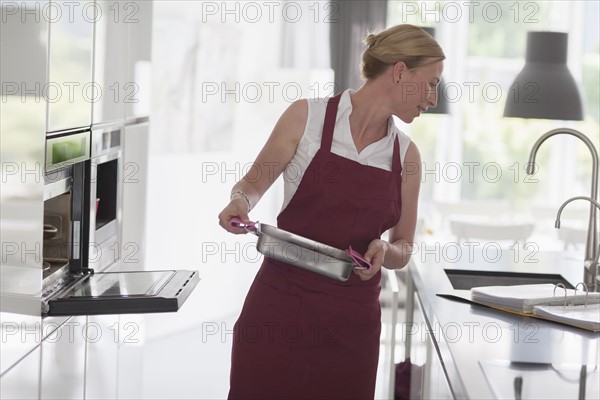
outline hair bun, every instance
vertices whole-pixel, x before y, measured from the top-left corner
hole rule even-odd
[[[364,40],[365,45],[369,48],[372,48],[375,44],[376,40],[376,36],[374,34],[370,33],[371,34],[368,34]]]

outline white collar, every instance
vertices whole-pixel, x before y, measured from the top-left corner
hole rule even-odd
[[[356,91],[352,89],[346,89],[342,94],[339,102],[337,112],[336,119],[336,123],[344,116],[348,117],[351,113],[353,109],[351,99],[351,94]]]
[[[338,107],[336,118],[336,123],[343,117],[348,118],[351,113],[353,109],[351,98],[351,94],[355,93],[354,89],[349,88],[345,90],[342,94],[339,102]],[[396,127],[392,115],[388,119],[388,126],[386,136],[389,137]]]

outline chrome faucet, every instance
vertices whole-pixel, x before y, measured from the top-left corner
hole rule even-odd
[[[600,266],[600,246],[599,245],[594,256],[587,258],[587,255],[585,261],[584,280],[588,288],[594,291],[598,291],[598,274]],[[592,207],[596,207],[600,210],[600,203],[586,196],[576,196],[565,201],[558,210],[554,228],[560,229],[560,217],[563,210],[567,204],[575,200],[586,200],[592,203]],[[588,283],[589,280],[592,284]]]
[[[599,163],[598,153],[590,139],[585,135],[579,131],[567,128],[559,128],[548,132],[541,136],[534,144],[531,150],[527,167],[527,173],[531,175],[534,173],[535,163],[535,159],[538,149],[545,140],[552,136],[560,134],[566,134],[574,136],[583,141],[591,152],[592,160],[592,175],[591,194],[590,198],[585,198],[593,201],[591,203],[585,252],[585,260],[586,265],[595,261],[598,244],[598,229],[596,205],[598,201],[598,185]],[[584,273],[584,281],[588,287],[597,287],[595,275],[591,276],[586,266]],[[573,198],[563,204],[562,208]],[[557,217],[557,222],[560,227],[560,223]]]

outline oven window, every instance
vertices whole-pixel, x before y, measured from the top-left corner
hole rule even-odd
[[[111,161],[103,163],[97,165],[97,187],[96,196],[97,200],[96,223],[96,230],[116,219],[117,215],[118,169],[118,160],[116,159]]]
[[[160,292],[160,291],[173,275],[176,271],[157,271],[147,272],[142,272],[107,273],[105,274],[100,273],[90,276],[88,283],[71,291],[66,297],[90,297],[113,296],[141,296],[139,295],[153,296]]]

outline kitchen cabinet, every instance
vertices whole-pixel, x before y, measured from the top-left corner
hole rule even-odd
[[[41,382],[40,399],[82,399],[84,395],[85,377],[85,362],[86,342],[88,333],[87,326],[87,316],[72,317],[55,329],[41,344]]]
[[[3,1],[0,5],[0,14],[2,23],[0,25],[0,36],[1,46],[0,69],[2,97],[2,108],[8,103],[29,107],[42,104],[45,110],[45,104],[42,94],[47,82],[46,76],[48,35],[48,20],[41,17],[40,13],[23,3]],[[49,0],[42,0],[35,2],[39,9],[48,9]],[[16,103],[11,100],[16,99],[23,101]],[[19,120],[10,118],[14,124]],[[3,119],[8,117],[5,113]],[[23,51],[24,47],[28,51]]]
[[[124,2],[122,8],[122,15],[128,28],[127,41],[128,45],[126,66],[127,70],[126,84],[123,91],[125,107],[125,119],[129,120],[149,116],[151,93],[150,67],[152,44],[152,21],[153,1],[140,0]]]
[[[406,302],[407,310],[407,318],[409,322],[403,325],[406,336],[405,347],[405,353],[409,359],[405,361],[404,371],[411,370],[410,379],[403,380],[404,384],[410,383],[410,387],[404,389],[403,393],[408,394],[410,399],[453,399],[452,393],[448,384],[438,353],[435,331],[423,312],[421,301],[414,289],[409,275],[406,295],[410,297]]]
[[[0,359],[0,384],[3,394],[7,391],[13,394],[12,384],[20,373],[8,370],[40,344],[41,327],[40,300],[42,269],[40,244],[42,237],[43,182],[41,169],[44,163],[46,119],[46,104],[43,97],[43,89],[47,84],[48,21],[31,12],[31,3],[1,1],[0,6],[0,121],[0,170],[2,179],[0,194],[0,231],[1,247],[0,274],[0,321],[2,328]],[[33,367],[31,362],[25,368],[21,363],[17,370],[23,371]],[[38,1],[40,8],[47,6],[49,1]],[[23,388],[26,398],[30,390]],[[31,385],[37,389],[37,383]]]
[[[123,270],[143,270],[145,250],[144,246],[145,240],[146,199],[147,189],[149,129],[148,121],[132,125],[127,125],[124,130],[123,161],[123,178],[122,182],[123,192],[123,214],[128,217],[122,221],[122,250],[120,266]]]
[[[118,250],[122,260],[137,260],[132,269],[143,269],[143,240],[145,209],[146,169],[149,102],[149,66],[151,50],[152,1],[125,2],[88,0],[81,2],[44,0],[33,2],[0,2],[0,49],[0,129],[2,169],[2,190],[0,194],[2,253],[0,272],[0,321],[2,325],[2,339],[0,357],[0,398],[70,399],[93,398],[113,399],[123,395],[140,393],[142,344],[123,341],[133,328],[138,329],[135,315],[86,316],[90,309],[79,310],[82,316],[41,316],[41,310],[45,173],[47,136],[84,133],[91,125],[117,126],[130,134],[122,178],[131,186],[125,197],[134,220],[124,228],[129,241],[136,245],[134,253],[123,242]],[[125,128],[125,114],[130,115],[129,126]],[[120,350],[133,358],[119,357]],[[104,275],[95,273],[97,280]],[[119,383],[119,370],[123,377]]]
[[[117,384],[117,398],[122,399],[140,399],[144,398],[144,374],[146,367],[144,354],[148,352],[148,344],[145,336],[147,315],[121,315],[119,321],[118,354],[118,371],[126,371],[119,374],[119,378]],[[161,365],[166,365],[161,361]],[[172,368],[168,368],[172,372]]]
[[[95,0],[99,15],[96,21],[94,40],[94,85],[96,92],[95,100],[93,104],[92,124],[123,121],[125,114],[124,99],[128,94],[127,69],[127,52],[128,42],[127,37],[130,23],[123,9],[128,3],[111,0]]]
[[[94,25],[97,18],[95,5],[92,0],[88,0],[80,2],[53,0],[47,10],[47,17],[50,22],[48,57],[49,62],[48,69],[49,79],[46,94],[46,99],[48,106],[47,131],[52,132],[91,126],[92,107],[96,95],[92,75],[92,64]]]
[[[94,85],[96,92],[94,98],[92,124],[120,121],[124,118],[128,120],[148,116],[150,108],[150,69],[152,38],[152,19],[153,1],[135,1],[119,2],[112,0],[96,0],[96,6],[99,11],[96,20],[94,43]]]
[[[119,372],[118,365],[119,319],[119,315],[109,315],[107,316],[89,316],[87,324],[88,333],[86,343],[86,374],[85,399],[117,399],[117,394],[118,376]]]
[[[24,358],[10,368],[0,379],[0,399],[38,399],[40,391],[40,378],[39,374],[41,357],[41,348],[38,346]]]
[[[423,372],[421,386],[421,398],[426,399],[436,399],[440,400],[449,399],[454,399],[446,378],[444,370],[440,359],[438,355],[438,350],[436,343],[433,329],[423,324],[421,328],[426,329],[425,340],[425,354],[426,360],[423,366]],[[424,316],[422,315],[423,321]]]

